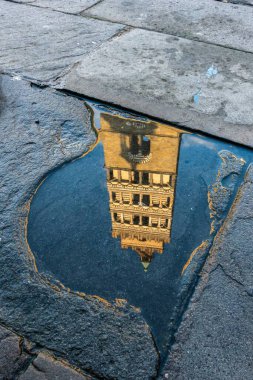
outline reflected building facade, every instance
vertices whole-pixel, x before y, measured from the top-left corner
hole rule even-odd
[[[164,244],[170,242],[178,159],[181,135],[184,131],[159,123],[133,119],[103,113],[100,118],[101,129],[100,136],[103,143],[105,160],[105,167],[107,171],[107,185],[110,201],[110,209],[112,225],[112,237],[121,239],[121,248],[125,249],[130,248],[138,254],[146,272],[154,253],[163,254]]]

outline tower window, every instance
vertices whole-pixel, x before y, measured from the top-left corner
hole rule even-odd
[[[150,195],[143,195],[142,199],[142,203],[147,206],[151,205],[150,204]]]
[[[124,204],[129,204],[130,203],[130,199],[129,194],[125,193],[123,193],[122,198]]]
[[[168,219],[164,219],[166,220],[161,221],[161,228],[167,228],[168,226]]]
[[[142,219],[142,225],[147,226],[149,225],[149,217],[145,216],[143,216]]]
[[[140,154],[145,156],[150,154],[150,140],[148,136],[138,135],[133,135],[131,136],[130,145],[131,153],[135,155]]]
[[[160,200],[159,196],[154,196],[153,194],[152,198],[153,206],[155,207],[159,207],[160,201]]]
[[[134,154],[138,154],[139,148],[138,136],[136,135],[132,135],[131,138],[131,153]]]
[[[166,186],[170,185],[170,175],[166,174],[163,174],[163,185]]]
[[[142,151],[144,155],[148,155],[150,152],[150,140],[148,136],[142,136]]]
[[[139,225],[140,219],[139,215],[135,215],[133,219],[133,224],[138,225]]]
[[[153,173],[153,184],[156,185],[160,185],[161,183],[161,175],[156,173]]]
[[[152,217],[151,224],[152,222],[152,227],[157,227],[158,225],[158,220],[153,218]]]
[[[124,223],[126,224],[130,224],[131,219],[130,215],[124,215]]]
[[[115,223],[116,222],[120,222],[120,218],[119,214],[115,213],[113,214],[114,218]]]
[[[118,180],[119,174],[118,175],[118,170],[114,169],[110,169],[109,172],[109,176],[110,180]]]
[[[134,171],[134,176],[133,183],[135,184],[139,184],[139,173],[140,172]]]
[[[142,175],[142,184],[148,185],[149,183],[149,173],[145,172],[143,172]]]
[[[111,168],[109,171],[109,176],[110,180],[114,179],[113,172],[113,171]]]
[[[129,172],[125,170],[121,170],[121,182],[129,182]]]
[[[138,205],[140,201],[140,194],[134,194],[133,197],[133,203],[134,205]]]

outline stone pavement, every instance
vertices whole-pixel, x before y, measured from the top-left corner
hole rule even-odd
[[[182,127],[202,131],[253,147],[252,121],[253,83],[252,75],[253,31],[253,8],[250,4],[240,1],[226,3],[214,0],[192,1],[143,0],[133,1],[114,0],[92,1],[22,1],[16,2],[1,0],[1,14],[0,66],[2,71],[45,83],[93,97],[163,119]]]
[[[193,0],[189,1],[185,0],[174,1],[162,0],[141,0],[137,1],[111,0],[105,0],[87,10],[83,11],[81,15],[86,15],[95,17],[99,19],[108,20],[138,28],[155,31],[192,40],[206,42],[215,45],[233,48],[242,51],[253,52],[253,40],[252,17],[253,11],[247,7],[230,4],[226,4],[212,0]]]
[[[33,350],[34,346],[31,342],[25,340],[20,336],[14,333],[8,329],[0,325],[0,379],[2,380],[18,378],[22,380],[50,380],[54,379],[65,380],[88,380],[93,378],[91,377],[80,373],[69,366],[67,364],[55,359],[50,354]]]
[[[1,129],[0,154],[1,158],[0,174],[1,184],[0,222],[1,234],[0,246],[1,250],[0,261],[1,272],[0,281],[0,323],[7,326],[38,346],[52,352],[54,356],[65,360],[84,371],[96,376],[105,378],[142,379],[144,373],[151,377],[157,373],[158,356],[149,327],[138,310],[124,303],[117,302],[110,304],[102,299],[71,291],[57,282],[50,282],[48,278],[40,275],[37,271],[34,259],[26,240],[26,230],[30,201],[40,182],[53,169],[83,154],[95,141],[96,137],[91,125],[89,111],[81,100],[47,89],[43,89],[20,80],[13,79],[5,75],[1,79],[0,125]]]
[[[164,378],[167,373],[170,379],[178,379],[182,380],[191,379],[197,380],[210,379],[222,380],[226,379],[241,380],[251,380],[253,375],[253,323],[252,319],[253,303],[253,252],[252,245],[253,211],[253,166],[251,165],[245,176],[245,180],[238,193],[237,198],[221,230],[217,235],[207,261],[200,275],[201,279],[196,289],[190,305],[185,314],[176,337],[174,345],[164,370]]]
[[[216,1],[116,0],[51,0],[0,0],[0,71],[6,73],[0,83],[1,167],[1,220],[0,333],[0,379],[52,379],[63,378],[149,379],[157,377],[158,357],[148,326],[137,311],[121,305],[108,306],[101,301],[82,295],[78,296],[57,285],[49,286],[36,272],[24,238],[30,198],[39,182],[50,170],[78,156],[89,147],[95,138],[90,126],[89,114],[80,100],[45,88],[49,86],[96,98],[166,120],[182,127],[203,132],[253,147],[253,43],[253,2],[249,0]],[[252,270],[252,170],[250,168],[228,217],[217,237],[201,274],[199,283],[183,319],[161,378],[178,379],[253,379],[252,360],[253,353],[252,292],[253,287]],[[30,82],[45,85],[44,89]]]
[[[80,17],[33,6],[8,2],[1,0],[0,5],[1,28],[0,57],[0,66],[1,70],[10,73],[21,75],[30,79],[36,79],[42,81],[47,81],[62,74],[64,70],[79,60],[81,56],[85,56],[100,45],[101,43],[110,38],[123,28],[119,25]]]

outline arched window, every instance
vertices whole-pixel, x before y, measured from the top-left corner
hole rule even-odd
[[[128,160],[133,162],[140,163],[145,163],[149,161],[151,157],[151,142],[149,137],[145,135],[139,135],[133,134],[129,136],[129,147],[125,152],[126,155]]]
[[[148,136],[142,136],[142,151],[144,155],[146,155],[150,154],[150,140]]]
[[[150,154],[150,140],[148,136],[144,135],[136,135],[132,134],[130,138],[130,149],[132,154],[135,155],[139,154],[140,155],[146,156]]]

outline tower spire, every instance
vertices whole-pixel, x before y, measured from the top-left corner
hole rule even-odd
[[[150,262],[145,261],[141,261],[144,268],[144,272],[147,272],[148,270],[148,268],[150,264]]]
[[[145,273],[146,272],[147,272],[149,266],[151,261],[153,258],[154,250],[145,248],[143,249],[136,249],[136,251],[140,257],[142,265],[143,265]]]

